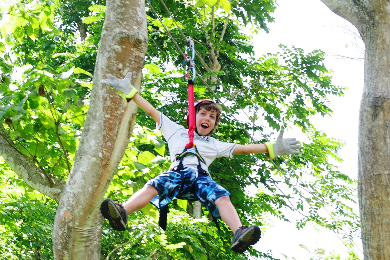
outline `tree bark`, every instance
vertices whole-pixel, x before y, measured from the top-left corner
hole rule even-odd
[[[201,218],[202,216],[202,205],[200,201],[194,201],[193,208],[193,217],[196,218]]]
[[[100,245],[103,219],[99,210],[100,204],[124,153],[131,135],[138,107],[131,101],[128,106],[120,95],[108,86],[101,84],[101,79],[107,78],[109,73],[122,79],[129,71],[133,72],[132,84],[138,88],[141,83],[143,63],[147,47],[147,34],[145,4],[143,0],[108,0],[105,20],[99,46],[97,61],[95,67],[93,86],[90,105],[81,140],[72,169],[58,207],[53,232],[53,248],[55,259],[100,259]]]
[[[390,59],[390,1],[371,0],[367,1],[344,1],[322,0],[332,10],[348,20],[358,28],[366,47],[365,54],[365,81],[360,111],[359,134],[359,145],[358,186],[364,259],[371,260],[385,260],[390,259],[390,184]]]

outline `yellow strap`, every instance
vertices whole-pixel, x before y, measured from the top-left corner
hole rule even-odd
[[[267,157],[272,160],[275,158],[274,150],[273,149],[273,145],[277,142],[266,142],[265,144],[267,147],[268,151],[268,155]]]
[[[137,89],[133,87],[129,94],[125,96],[127,97],[125,98],[131,98],[129,99],[133,98],[138,91]]]
[[[137,89],[133,87],[129,94],[125,95],[124,93],[119,92],[119,93],[122,97],[125,100],[129,102],[135,95],[138,91]]]
[[[198,155],[198,156],[201,162],[202,161],[204,163],[205,163],[204,159],[202,157],[199,153],[196,152],[195,154]]]
[[[180,154],[176,154],[176,159],[180,159],[185,156],[189,153],[191,153],[187,150],[189,149],[187,149]],[[197,158],[198,157],[199,160],[205,164],[206,164],[206,163],[202,157],[197,151],[196,149],[195,152],[195,153],[190,152],[192,153],[190,154],[194,154]],[[194,145],[195,147],[195,144]]]

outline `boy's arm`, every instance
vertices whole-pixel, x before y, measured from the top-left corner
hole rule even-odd
[[[235,154],[248,154],[263,153],[268,152],[267,146],[264,144],[253,144],[243,145],[237,144],[233,152],[233,156]]]
[[[300,150],[297,150],[301,148],[300,142],[294,138],[283,138],[284,129],[282,129],[279,134],[278,139],[274,142],[268,142],[264,144],[255,144],[241,145],[237,145],[232,154],[240,154],[261,153],[268,153],[267,157],[268,156],[271,160],[280,155],[300,154]]]
[[[145,112],[154,119],[159,126],[160,122],[160,112],[156,109],[145,99],[139,94],[137,89],[135,89],[131,83],[132,72],[128,72],[124,79],[119,79],[114,76],[110,74],[107,75],[108,78],[102,80],[102,83],[109,85],[115,90],[123,93],[126,95],[125,97],[128,102],[132,100]]]
[[[137,92],[132,99],[137,105],[155,121],[159,126],[160,122],[160,111],[159,111],[156,109],[145,99]]]

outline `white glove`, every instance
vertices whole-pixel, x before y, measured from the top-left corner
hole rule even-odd
[[[280,132],[276,142],[269,142],[265,143],[268,149],[268,156],[271,160],[280,155],[300,154],[301,152],[297,150],[301,148],[300,142],[294,138],[283,138],[284,129],[283,128]]]
[[[128,98],[133,98],[136,93],[138,92],[133,86],[131,83],[132,72],[128,72],[124,79],[119,79],[117,78],[111,74],[107,74],[108,79],[105,79],[101,80],[101,82],[110,86],[116,91],[119,91],[125,94],[127,99]]]

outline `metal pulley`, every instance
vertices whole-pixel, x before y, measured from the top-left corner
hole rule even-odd
[[[189,72],[193,73],[192,74],[192,78],[191,80],[192,82],[195,80],[196,76],[195,61],[194,63],[195,56],[195,52],[194,43],[191,37],[187,36],[186,39],[186,46],[184,54],[185,54],[186,64],[187,68],[186,69],[185,78],[188,82],[190,79]],[[191,55],[189,55],[189,52],[191,52]]]

